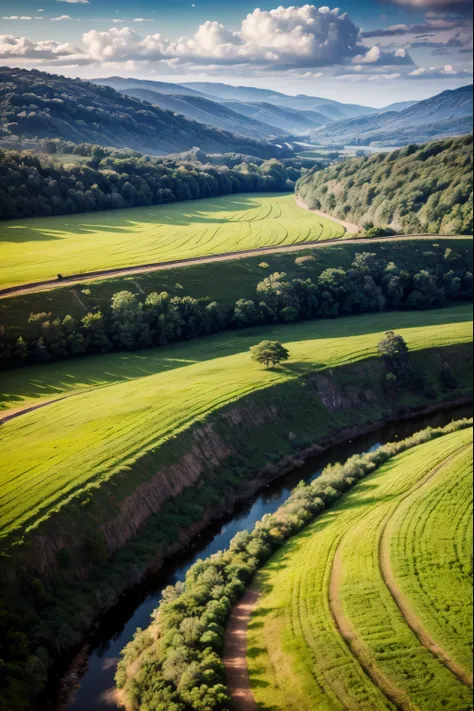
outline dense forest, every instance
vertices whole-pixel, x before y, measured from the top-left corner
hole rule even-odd
[[[195,338],[226,330],[268,324],[293,322],[307,319],[326,318],[394,309],[422,310],[441,307],[454,302],[472,300],[472,273],[465,267],[463,256],[449,248],[438,256],[431,252],[431,267],[415,265],[410,269],[401,269],[394,263],[378,258],[375,253],[364,252],[356,254],[350,269],[330,268],[304,279],[289,279],[284,272],[271,274],[258,284],[255,299],[240,299],[232,307],[224,307],[209,298],[197,299],[185,295],[172,297],[166,292],[138,296],[126,290],[115,293],[107,307],[98,306],[79,321],[68,315],[61,318],[52,313],[31,313],[29,323],[33,327],[28,335],[19,333],[17,329],[0,327],[0,367],[5,368],[31,363],[41,363],[93,353],[103,353],[115,350],[137,350]],[[303,257],[310,266],[312,257]]]
[[[413,145],[385,154],[375,154],[369,157],[349,160],[302,177],[297,186],[298,195],[313,209],[318,209],[342,219],[353,221],[369,229],[373,227],[392,227],[397,233],[472,234],[473,228],[473,159],[472,154],[473,140],[472,136],[440,140],[421,146]]]
[[[78,79],[72,79],[35,70],[30,71],[3,67],[0,71],[0,139],[15,136],[50,138],[63,138],[77,143],[86,142],[119,147],[125,147],[157,155],[199,147],[210,152],[234,151],[264,158],[292,156],[292,148],[278,146],[209,127],[143,101],[120,94],[110,87],[100,86]]]
[[[91,157],[84,162],[57,161],[54,141],[49,148],[53,155],[38,156],[30,152],[0,151],[0,219],[7,219],[68,214],[160,204],[239,193],[282,192],[293,190],[296,181],[307,167],[315,163],[297,159],[289,159],[284,162],[275,160],[238,163],[240,156],[232,154],[219,159],[235,167],[200,163],[208,157],[198,152],[181,156],[161,158],[117,151],[113,152],[97,146],[78,145],[73,155]]]

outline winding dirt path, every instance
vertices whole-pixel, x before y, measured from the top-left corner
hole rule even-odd
[[[64,276],[62,280],[48,280],[12,286],[0,289],[0,299],[59,288],[71,284],[101,280],[108,278],[125,276],[156,271],[229,261],[250,257],[256,257],[265,254],[293,253],[305,250],[344,244],[370,244],[398,241],[462,239],[467,240],[472,240],[472,236],[459,235],[423,235],[404,235],[370,239],[362,238],[346,239],[342,238],[290,245],[265,247],[249,250],[165,262],[160,262],[140,265],[87,272],[70,276]]]
[[[247,662],[247,634],[252,613],[259,599],[259,593],[257,587],[251,586],[241,602],[234,608],[225,635],[224,664],[227,672],[228,684],[231,694],[235,711],[259,711],[251,690]]]
[[[396,514],[412,495],[427,486],[435,476],[454,460],[470,448],[469,444],[451,456],[432,470],[432,472],[409,491],[401,500],[385,521],[379,543],[379,564],[383,579],[406,622],[418,639],[420,643],[442,662],[452,673],[456,678],[471,689],[473,685],[473,678],[463,668],[450,658],[448,654],[429,634],[413,610],[410,600],[403,592],[397,582],[393,569],[390,551],[390,546],[395,526],[394,522]]]
[[[298,206],[318,216],[323,217],[329,219],[345,228],[347,232],[355,234],[359,234],[361,230],[360,226],[356,225],[356,224],[341,220],[335,217],[315,209],[311,209],[303,199],[297,196],[296,201]]]

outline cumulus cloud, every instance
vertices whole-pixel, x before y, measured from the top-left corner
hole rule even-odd
[[[51,21],[68,21],[72,20],[72,17],[68,15],[62,15],[57,17],[51,18]]]
[[[474,74],[472,68],[457,69],[448,64],[442,67],[433,67],[427,68],[423,67],[419,67],[415,70],[409,73],[408,78],[413,79],[436,79],[449,77],[452,78],[466,78],[466,80]]]
[[[21,58],[25,59],[32,58],[43,60],[55,60],[80,56],[82,55],[81,51],[69,43],[61,43],[53,41],[44,41],[34,42],[24,37],[15,37],[11,35],[0,35],[0,58]]]
[[[375,45],[364,54],[362,55],[358,55],[353,59],[353,63],[357,65],[389,66],[404,65],[413,65],[414,61],[405,49],[401,48],[392,53],[383,52],[379,45]]]
[[[350,60],[363,49],[359,40],[359,30],[348,17],[337,9],[331,10],[327,7],[316,8],[313,4],[300,7],[281,7],[268,11],[257,9],[246,17],[242,23],[239,31],[233,32],[220,23],[209,21],[200,26],[193,36],[171,41],[158,34],[141,37],[132,28],[113,29],[103,32],[94,30],[84,35],[84,42],[96,60],[115,59],[119,61],[130,59],[172,60],[183,63],[190,62],[201,64],[241,64],[274,65],[287,68],[307,68],[344,63]]]

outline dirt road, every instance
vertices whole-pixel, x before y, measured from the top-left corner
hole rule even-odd
[[[231,694],[235,711],[257,711],[257,706],[250,687],[247,660],[247,634],[251,616],[259,597],[259,591],[254,587],[250,587],[242,601],[233,610],[229,623],[226,629],[224,657],[224,664],[227,672],[228,684]]]
[[[368,239],[362,238],[348,239],[322,240],[317,242],[305,243],[283,246],[275,246],[243,251],[165,262],[95,271],[63,277],[62,281],[54,280],[48,280],[8,287],[0,290],[0,298],[4,298],[49,290],[71,284],[102,280],[107,278],[127,276],[139,273],[158,271],[204,264],[208,264],[270,254],[278,254],[298,252],[305,250],[344,244],[370,244],[394,241],[427,240],[461,239],[472,240],[470,236],[442,235],[404,235],[385,238],[374,238]]]

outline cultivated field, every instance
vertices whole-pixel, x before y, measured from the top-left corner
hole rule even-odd
[[[412,350],[470,342],[472,338],[472,309],[466,306],[435,311],[368,315],[332,321],[314,321],[292,325],[230,333],[142,353],[108,355],[8,372],[0,375],[1,402],[5,412],[54,399],[58,401],[5,423],[1,426],[2,440],[2,460],[0,472],[0,523],[3,536],[33,526],[67,501],[130,467],[134,462],[214,411],[253,392],[295,380],[309,367],[313,370],[346,364],[376,355],[376,345],[387,328],[394,328],[402,334]],[[268,371],[251,361],[248,348],[263,337],[280,339],[288,345],[293,360],[284,368]]]
[[[60,273],[64,276],[99,270],[184,259],[263,247],[288,245],[343,237],[344,229],[329,219],[317,216],[297,206],[294,195],[239,195],[170,205],[28,220],[1,223],[0,230],[2,261],[0,268],[0,287],[53,279]]]
[[[465,490],[472,485],[472,459],[468,456],[472,443],[472,428],[442,437],[397,456],[360,483],[334,507],[283,548],[258,576],[261,595],[250,626],[248,658],[252,690],[259,707],[279,711],[352,711],[409,709],[465,711],[472,708],[471,676],[472,672],[471,623],[463,624],[472,614],[471,571],[472,538],[463,536],[473,508]]]

